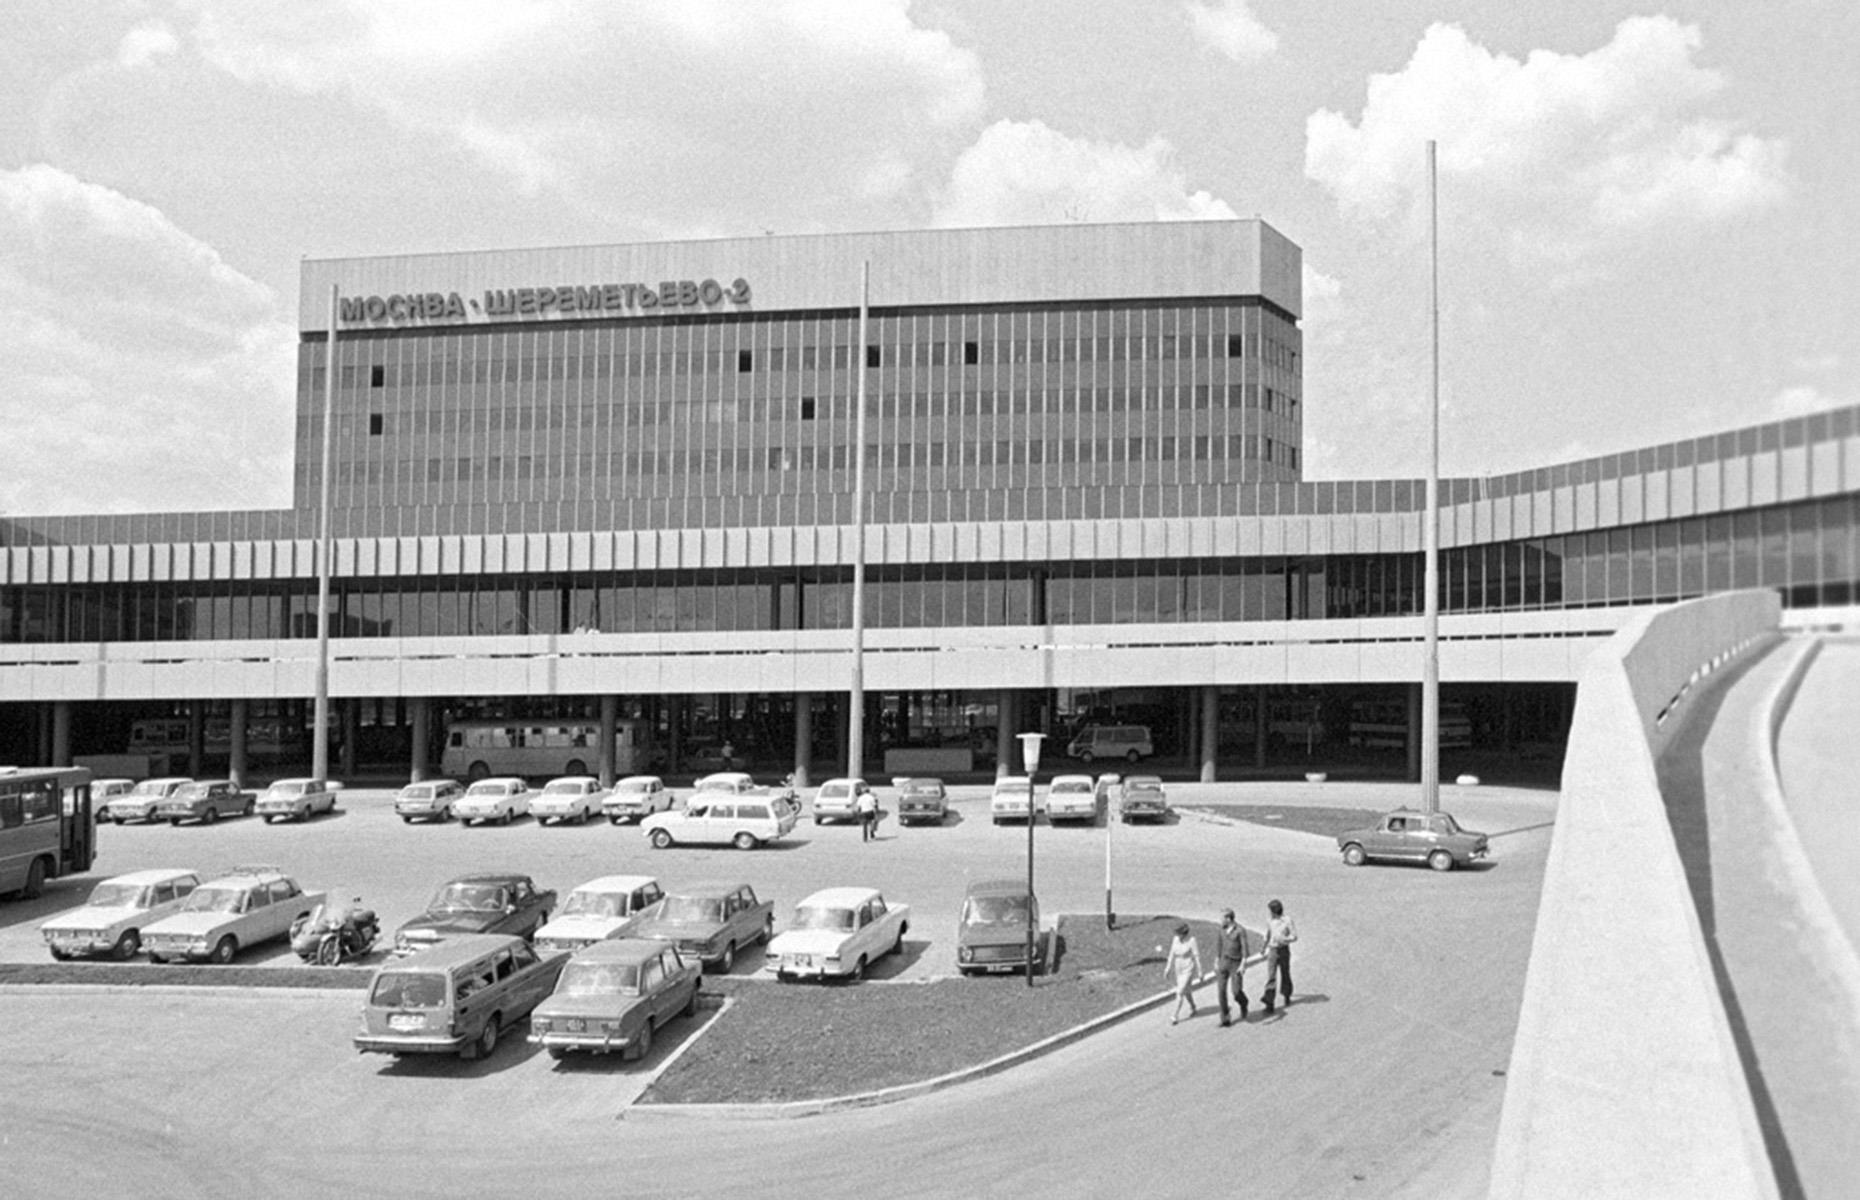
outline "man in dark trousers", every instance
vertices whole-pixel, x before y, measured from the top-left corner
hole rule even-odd
[[[1291,970],[1291,944],[1298,936],[1290,919],[1284,915],[1283,905],[1277,898],[1268,903],[1269,919],[1266,934],[1266,986],[1261,999],[1266,1013],[1274,1012],[1276,993],[1282,993],[1283,1002],[1288,1008],[1292,1001],[1293,985]]]
[[[1248,1001],[1244,991],[1243,970],[1247,954],[1247,937],[1245,929],[1238,924],[1232,907],[1223,910],[1219,931],[1216,974],[1217,994],[1220,1011],[1220,1025],[1225,1028],[1231,1024],[1229,994],[1238,1002],[1241,1022],[1245,1021],[1248,1015]]]
[[[875,794],[868,789],[861,788],[856,797],[855,805],[862,830],[862,842],[876,839],[877,815],[877,799]]]

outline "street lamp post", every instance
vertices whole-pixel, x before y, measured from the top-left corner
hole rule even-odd
[[[1022,744],[1023,763],[1028,777],[1027,850],[1027,872],[1028,896],[1026,942],[1026,975],[1028,988],[1033,987],[1034,961],[1036,939],[1034,889],[1034,842],[1035,800],[1034,777],[1038,767],[1044,734],[1035,732],[1017,734]]]
[[[1113,902],[1112,873],[1112,851],[1113,829],[1117,821],[1111,809],[1109,786],[1106,786],[1105,793],[1106,802],[1104,815],[1106,831],[1105,848],[1105,922],[1107,930],[1115,930],[1115,921]],[[1101,783],[1106,776],[1099,776]]]

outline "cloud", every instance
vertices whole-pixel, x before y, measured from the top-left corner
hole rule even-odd
[[[1780,419],[1799,416],[1845,406],[1850,400],[1828,395],[1814,386],[1798,385],[1784,388],[1769,399],[1765,407],[1769,415],[1765,419]]]
[[[1505,234],[1514,260],[1578,263],[1635,240],[1688,242],[1700,232],[1778,203],[1788,193],[1784,143],[1739,131],[1735,124],[1700,113],[1725,86],[1722,75],[1693,62],[1701,41],[1697,29],[1661,16],[1624,19],[1608,44],[1583,55],[1534,50],[1521,62],[1473,43],[1459,27],[1438,24],[1428,28],[1402,71],[1371,77],[1359,121],[1327,109],[1307,120],[1306,174],[1330,192],[1344,215],[1374,222],[1414,216],[1426,197],[1424,142],[1436,139],[1442,189],[1457,207]]]
[[[1001,120],[988,127],[956,160],[948,186],[935,208],[934,224],[949,227],[1055,223],[1069,220],[1090,222],[1235,218],[1232,207],[1204,190],[1190,191],[1170,144],[1159,137],[1139,147],[1072,137],[1036,121]]]
[[[0,509],[10,513],[188,510],[289,503],[296,333],[272,292],[242,275],[151,206],[52,167],[37,164],[0,172],[0,311],[0,358],[8,363],[13,385],[0,394],[0,417],[15,444],[36,447],[35,455],[15,461],[0,484]]]
[[[426,0],[394,4],[341,0],[308,8],[279,0],[195,1],[188,35],[206,62],[236,79],[313,96],[332,96],[385,117],[406,132],[468,154],[526,195],[550,192],[594,213],[638,225],[659,213],[663,235],[759,230],[771,213],[817,212],[842,196],[893,202],[914,180],[912,164],[930,155],[954,156],[981,118],[983,91],[979,61],[943,33],[913,25],[907,0],[682,0],[675,4],[613,4],[603,0]]]
[[[1186,0],[1183,6],[1192,31],[1198,41],[1237,63],[1253,63],[1272,55],[1278,48],[1278,36],[1257,19],[1246,0]]]
[[[119,66],[132,69],[177,52],[180,44],[172,30],[165,23],[155,22],[137,27],[124,35],[118,45],[116,60]]]

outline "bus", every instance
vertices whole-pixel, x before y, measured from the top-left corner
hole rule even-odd
[[[41,895],[47,880],[88,870],[93,862],[95,829],[90,795],[91,772],[83,768],[0,768],[0,894],[19,894],[29,899]]]
[[[495,776],[538,778],[593,774],[600,769],[600,721],[551,718],[462,720],[448,724],[440,765],[443,775],[474,780]],[[624,719],[615,721],[613,761],[616,776],[646,771],[652,762],[651,724],[644,720]]]
[[[276,717],[260,717],[246,721],[246,760],[253,764],[275,764],[295,755],[300,757],[307,744],[300,735],[294,736],[289,721]],[[166,754],[174,758],[186,758],[190,751],[190,722],[186,717],[137,719],[131,726],[128,753],[146,755]],[[231,751],[231,721],[225,718],[209,718],[203,724],[203,754],[212,757],[228,757]]]
[[[1409,733],[1408,707],[1403,700],[1359,701],[1352,703],[1350,709],[1349,740],[1352,745],[1369,748],[1405,748]],[[1465,749],[1472,745],[1472,726],[1470,718],[1459,705],[1443,701],[1439,708],[1439,747],[1443,749]],[[1419,729],[1418,713],[1415,720]]]

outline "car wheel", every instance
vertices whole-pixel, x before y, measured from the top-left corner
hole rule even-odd
[[[733,969],[735,962],[735,942],[726,942],[719,963],[719,970],[723,973],[728,973]]]
[[[692,1017],[696,1015],[699,1005],[700,987],[694,985],[688,998],[681,1011],[681,1016]]]
[[[514,816],[514,811],[505,811],[501,817],[500,824],[507,826],[512,823]]]
[[[1429,854],[1427,861],[1429,867],[1436,871],[1443,872],[1453,870],[1454,862],[1452,855],[1444,849],[1436,849]]]
[[[307,823],[311,815],[309,808],[307,806],[295,813],[295,820],[300,823]]]
[[[672,846],[674,838],[666,829],[656,829],[651,832],[649,841],[654,848],[663,850]]]
[[[279,818],[278,814],[266,814],[263,818],[264,823],[268,825],[275,824]]]
[[[653,1037],[653,1027],[649,1015],[642,1025],[634,1049],[633,1057],[637,1060],[642,1060],[650,1053]]]
[[[772,916],[766,919],[760,935],[760,940],[762,944],[766,946],[772,939],[773,933],[773,921]]]
[[[737,834],[733,840],[733,845],[739,850],[747,851],[755,849],[757,845],[757,840],[752,833],[745,831]]]
[[[778,969],[777,972],[777,981],[781,983],[789,983],[793,982],[795,977],[792,973]]]
[[[585,825],[588,821],[591,815],[586,809],[579,811],[576,821],[576,825]]]
[[[241,815],[248,817],[254,814],[255,806],[255,801],[248,799],[242,808]]]
[[[489,1058],[494,1052],[499,1040],[499,1014],[491,1014],[478,1038],[471,1044],[471,1058]]]
[[[866,957],[862,954],[856,961],[851,973],[847,977],[849,982],[857,984],[864,980],[866,968]]]
[[[816,814],[813,818],[813,823],[817,826],[823,825],[824,821],[822,817]]]
[[[895,956],[901,955],[904,941],[904,936],[908,928],[906,924],[901,924],[897,936],[891,949],[890,953]]]
[[[169,818],[169,824],[173,827],[179,827],[182,822],[181,817]]]
[[[556,1046],[547,1047],[548,1055],[554,1060],[559,1062],[565,1059],[569,1052],[568,1047]]]
[[[111,822],[119,827],[125,823],[125,818],[118,816],[111,816]]]
[[[231,935],[226,935],[216,943],[210,957],[210,961],[222,965],[230,963],[237,954],[238,946],[236,938]]]
[[[1342,855],[1345,864],[1354,867],[1364,865],[1367,857],[1363,847],[1356,843],[1350,843],[1343,848]]]
[[[203,824],[212,824],[217,822],[219,818],[219,810],[215,807],[209,807],[205,812],[201,819]]]
[[[451,808],[448,806],[441,810],[437,818],[440,823],[449,823],[455,818]]]
[[[130,959],[138,953],[141,945],[138,931],[134,929],[128,929],[121,934],[112,948],[112,957],[119,961]]]
[[[609,815],[608,819],[611,825],[616,826],[623,824],[623,817],[619,815]]]
[[[150,962],[154,964],[164,964],[168,961],[165,956],[150,951],[149,958]]]
[[[54,960],[62,962],[68,960],[73,956],[68,952],[60,949],[55,947],[49,947],[50,953]]]
[[[412,825],[413,821],[413,816],[403,814],[402,819],[404,824]]]

